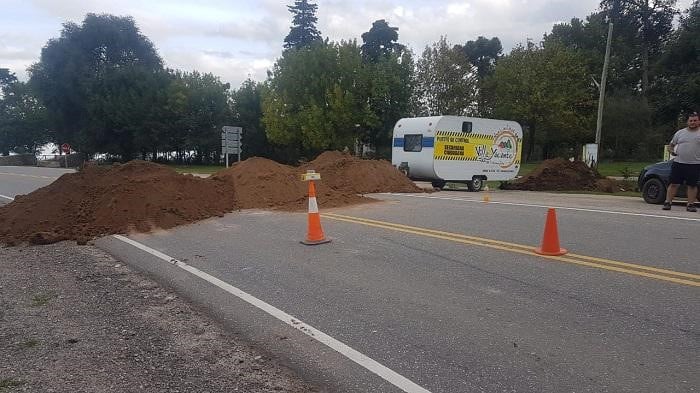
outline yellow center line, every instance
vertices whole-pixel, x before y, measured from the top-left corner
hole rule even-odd
[[[700,286],[700,275],[623,262],[575,254],[568,254],[564,256],[545,256],[534,253],[532,246],[447,232],[363,218],[330,213],[325,213],[321,216],[330,219],[408,233],[466,244],[475,245],[504,251],[511,252],[552,260],[640,276],[692,286]]]

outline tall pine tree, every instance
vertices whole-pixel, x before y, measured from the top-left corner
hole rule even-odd
[[[306,0],[296,0],[293,6],[288,6],[289,11],[294,15],[290,31],[284,41],[284,48],[288,49],[292,48],[297,49],[307,47],[316,42],[321,41],[321,33],[316,27],[317,20],[316,13],[318,6]]]

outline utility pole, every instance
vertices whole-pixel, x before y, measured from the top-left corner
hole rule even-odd
[[[598,150],[600,153],[601,135],[603,113],[605,94],[607,74],[608,70],[612,36],[613,30],[613,22],[610,20],[609,25],[606,48],[601,81],[599,91],[599,98],[595,142],[598,146]]]

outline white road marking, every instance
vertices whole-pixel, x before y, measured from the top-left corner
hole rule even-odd
[[[39,175],[34,175],[24,174],[14,173],[0,172],[0,175],[8,175],[13,176],[28,177],[32,178],[49,179],[58,179],[58,177],[43,176]]]
[[[4,198],[9,200],[14,201],[14,198],[8,196],[2,195],[0,195],[0,198]]]
[[[616,215],[621,215],[636,216],[667,219],[685,221],[696,221],[700,222],[700,218],[680,217],[652,214],[626,212],[618,211],[595,209],[569,207],[565,206],[545,205],[493,201],[485,202],[481,200],[452,197],[439,197],[411,194],[389,193],[384,193],[384,195],[430,199],[448,200],[457,201],[506,205],[517,206],[543,208],[555,208],[559,210],[569,210],[576,211],[600,213]]]
[[[373,373],[379,376],[405,392],[412,393],[430,393],[429,391],[403,376],[330,336],[275,307],[225,282],[196,268],[136,241],[120,235],[114,235],[113,237],[135,247],[201,278],[227,292],[252,305],[331,348]]]

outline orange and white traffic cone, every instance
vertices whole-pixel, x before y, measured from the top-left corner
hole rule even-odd
[[[326,238],[322,229],[320,219],[320,215],[317,202],[314,181],[309,179],[309,193],[308,216],[308,227],[306,240],[300,242],[303,244],[308,245],[315,245],[328,243],[332,240]]]
[[[569,251],[560,247],[557,223],[555,208],[549,208],[548,211],[543,236],[542,245],[534,250],[536,254],[551,256],[557,256],[566,254]]]
[[[490,198],[489,191],[490,191],[488,186],[487,184],[484,188],[483,202],[486,203],[490,202]]]

